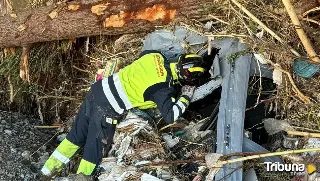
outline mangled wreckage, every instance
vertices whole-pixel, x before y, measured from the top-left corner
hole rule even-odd
[[[212,47],[216,52],[212,52],[216,54],[209,77],[196,90],[188,111],[175,123],[171,125],[166,125],[157,110],[143,110],[135,109],[130,111],[125,119],[117,125],[113,146],[109,153],[109,157],[103,159],[97,179],[103,181],[141,180],[146,181],[171,180],[175,181],[182,180],[191,180],[195,181],[206,180],[254,180],[258,177],[253,169],[244,170],[242,162],[226,164],[221,168],[212,167],[217,160],[224,155],[245,152],[269,152],[262,145],[266,145],[269,139],[267,133],[261,125],[263,120],[268,117],[273,117],[272,108],[268,111],[264,104],[256,104],[257,96],[267,100],[276,87],[272,79],[272,74],[260,54],[254,54],[247,51],[248,47],[239,40],[234,38],[227,38],[219,40],[209,40],[205,37],[200,36],[181,27],[177,27],[175,31],[160,30],[148,35],[144,43],[143,50],[159,50],[169,57],[173,57],[185,52],[187,48],[204,56]],[[270,92],[262,95],[257,95],[256,90],[260,88],[254,85],[257,81],[263,82],[263,88]],[[284,162],[278,157],[260,158],[260,162]]]

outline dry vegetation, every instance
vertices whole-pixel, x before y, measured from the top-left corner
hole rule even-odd
[[[96,69],[102,66],[103,62],[113,59],[120,59],[126,65],[136,58],[141,49],[142,41],[146,34],[138,34],[126,35],[119,37],[90,37],[89,45],[86,38],[39,44],[33,47],[30,62],[31,80],[30,84],[22,82],[19,77],[19,60],[20,50],[16,49],[12,56],[6,52],[2,52],[0,68],[1,82],[0,96],[1,100],[1,107],[14,108],[29,113],[37,115],[41,112],[48,122],[59,121],[60,117],[64,119],[73,114],[93,79]],[[238,37],[252,46],[252,51],[262,53],[274,63],[278,64],[282,69],[289,72],[300,91],[311,100],[311,104],[305,104],[296,94],[287,74],[283,74],[283,82],[270,102],[277,111],[277,117],[283,119],[288,118],[293,125],[316,129],[319,129],[319,111],[320,91],[319,74],[310,79],[300,78],[294,74],[292,68],[293,60],[297,58],[290,50],[292,48],[304,56],[307,56],[281,1],[277,0],[262,1],[262,0],[238,1],[284,40],[282,44],[264,30],[231,1],[216,0],[213,5],[204,4],[201,10],[208,13],[207,19],[185,20],[173,23],[169,26],[159,28],[171,29],[175,25],[180,25],[204,35],[214,35],[216,39],[228,36]],[[320,29],[320,10],[314,10],[303,16],[305,12],[320,5],[317,0],[312,1],[296,0],[294,4],[303,25],[316,51],[320,53]],[[27,2],[29,8],[56,2],[40,1]],[[206,22],[211,22],[210,30],[205,28]],[[13,94],[13,102],[10,107],[10,93]],[[263,32],[263,37],[257,37],[256,34]]]

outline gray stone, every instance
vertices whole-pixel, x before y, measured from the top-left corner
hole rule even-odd
[[[12,135],[12,131],[10,130],[4,130],[4,132],[8,135]]]
[[[26,159],[28,159],[30,156],[30,151],[25,151],[21,154],[22,156],[23,157]]]
[[[16,153],[18,151],[16,149],[11,147],[10,149],[11,153]]]

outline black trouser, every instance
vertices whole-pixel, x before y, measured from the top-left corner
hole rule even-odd
[[[105,122],[106,118],[117,119],[118,115],[113,110],[110,104],[106,103],[102,106],[97,104],[94,99],[92,92],[90,91],[87,95],[84,101],[81,106],[77,115],[73,126],[71,130],[68,134],[66,138],[72,143],[80,147],[84,147],[83,161],[80,164],[78,171],[78,173],[83,173],[89,176],[90,169],[92,169],[94,163],[95,167],[101,163],[102,156],[107,156],[102,154],[103,147],[104,149],[104,153],[110,151],[116,125],[106,124],[100,124]],[[102,139],[107,139],[107,144],[102,143]],[[90,174],[94,171],[92,170]]]

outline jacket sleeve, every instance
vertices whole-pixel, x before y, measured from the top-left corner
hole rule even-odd
[[[174,88],[163,88],[151,95],[151,101],[155,102],[164,120],[169,124],[170,124],[177,120],[185,111],[189,104],[190,100],[183,96],[178,98],[178,100],[176,100],[172,97],[175,93],[175,92]]]

